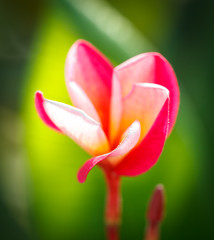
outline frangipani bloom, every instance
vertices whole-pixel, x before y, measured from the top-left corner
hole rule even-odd
[[[179,90],[176,77],[171,66],[165,58],[158,53],[149,53],[141,54],[130,59],[118,66],[114,68],[108,60],[96,49],[89,43],[79,39],[71,48],[68,53],[66,61],[65,72],[66,84],[73,106],[45,99],[41,92],[37,92],[35,98],[35,103],[37,111],[39,115],[46,125],[70,137],[92,156],[80,169],[78,175],[78,181],[84,182],[90,170],[97,164],[107,171],[113,172],[118,175],[129,176],[135,176],[145,172],[151,168],[157,161],[162,151],[166,138],[171,131],[175,122],[178,110],[179,102]]]

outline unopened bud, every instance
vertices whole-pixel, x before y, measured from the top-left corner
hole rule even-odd
[[[158,185],[157,185],[154,191],[150,201],[147,213],[147,220],[151,223],[158,223],[162,221],[164,215],[165,205],[164,187],[164,186],[160,184]]]

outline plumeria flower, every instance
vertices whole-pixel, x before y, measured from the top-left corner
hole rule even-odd
[[[80,169],[78,175],[78,181],[84,182],[90,170],[97,164],[106,171],[114,173],[119,176],[135,176],[143,173],[149,170],[157,161],[162,151],[166,138],[173,128],[177,115],[179,104],[179,90],[175,74],[171,66],[168,62],[161,54],[153,52],[141,54],[130,59],[118,66],[114,68],[108,60],[94,47],[89,43],[79,39],[70,49],[67,56],[65,70],[66,85],[73,106],[50,100],[44,98],[42,93],[38,91],[35,96],[35,103],[38,114],[45,124],[55,130],[66,135],[72,139],[92,156]]]

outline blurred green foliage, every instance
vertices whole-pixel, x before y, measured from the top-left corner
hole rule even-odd
[[[204,212],[209,208],[206,196],[209,189],[209,175],[205,176],[209,162],[203,159],[209,156],[205,142],[209,139],[204,133],[205,129],[198,114],[201,110],[202,103],[198,106],[194,97],[195,91],[199,88],[203,89],[204,84],[198,84],[201,75],[197,76],[197,72],[190,62],[199,62],[207,69],[206,61],[194,59],[186,49],[181,51],[182,42],[178,25],[178,16],[182,17],[183,8],[188,9],[188,3],[175,1],[133,1],[133,3],[119,1],[110,1],[112,6],[104,1],[86,0],[74,1],[65,0],[61,1],[49,1],[39,7],[42,9],[39,19],[37,30],[32,33],[33,43],[30,52],[30,57],[23,63],[24,71],[22,84],[16,84],[19,95],[21,117],[24,123],[22,126],[18,117],[7,113],[2,108],[1,113],[8,117],[2,119],[0,132],[3,140],[10,139],[5,129],[9,129],[11,124],[5,124],[10,119],[14,119],[13,125],[23,132],[14,130],[11,135],[13,140],[14,135],[20,137],[21,143],[12,144],[9,140],[7,144],[15,156],[19,165],[6,167],[8,162],[13,163],[4,144],[1,150],[1,174],[7,172],[11,177],[1,178],[1,198],[0,207],[11,211],[3,215],[0,219],[8,218],[7,230],[0,232],[1,239],[15,239],[9,229],[16,232],[16,239],[104,239],[103,213],[105,194],[105,185],[101,171],[97,168],[90,173],[86,182],[82,184],[77,183],[76,174],[78,169],[89,156],[70,139],[47,128],[38,117],[34,108],[33,97],[36,90],[41,90],[47,98],[70,104],[64,81],[64,64],[66,55],[73,42],[79,38],[87,39],[107,55],[112,62],[116,65],[128,58],[145,51],[161,51],[172,62],[179,79],[181,90],[181,106],[176,127],[166,143],[164,151],[157,165],[145,174],[135,178],[123,178],[122,190],[123,198],[123,223],[121,231],[122,239],[142,239],[143,232],[145,225],[144,215],[149,197],[155,185],[162,182],[165,186],[167,197],[167,215],[162,228],[162,239],[200,239],[205,236],[211,238],[212,232],[206,229],[209,224],[211,213]],[[13,196],[14,192],[18,192],[20,196],[10,200]],[[17,189],[8,184],[8,180],[14,183]],[[18,174],[14,174],[14,169],[18,168]],[[9,191],[13,194],[6,198]],[[121,15],[118,11],[122,12],[127,18]],[[190,85],[194,89],[190,92]],[[22,205],[17,205],[18,200]]]

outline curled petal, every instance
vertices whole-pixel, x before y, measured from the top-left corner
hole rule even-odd
[[[124,134],[121,143],[112,151],[106,154],[95,157],[88,160],[81,168],[78,173],[78,178],[79,182],[83,183],[86,179],[88,174],[93,167],[99,163],[104,160],[108,160],[113,166],[118,164],[123,157],[126,155],[135,147],[139,139],[140,135],[140,125],[139,121],[135,121],[127,130]]]
[[[142,140],[146,135],[152,126],[155,120],[160,112],[162,108],[169,96],[169,91],[164,87],[156,84],[150,83],[135,83],[131,91],[127,96],[123,98],[123,110],[122,114],[120,132],[124,132],[125,129],[136,119],[140,121],[141,127],[141,134],[140,139]]]
[[[49,117],[46,112],[44,108],[44,102],[45,100],[43,96],[42,92],[38,91],[35,94],[35,106],[38,113],[38,114],[45,124],[49,127],[57,131],[61,132],[61,131],[54,123]]]
[[[108,154],[104,154],[104,155],[97,156],[86,161],[85,163],[80,169],[77,176],[78,180],[80,183],[84,183],[86,180],[88,174],[94,166],[95,166],[99,163],[107,158],[110,154],[109,152]]]
[[[169,100],[167,99],[162,108],[149,132],[137,147],[136,147],[128,154],[125,157],[115,168],[115,172],[120,175],[129,176],[135,176],[143,173],[149,170],[157,161],[162,151],[166,138],[168,126],[168,110]]]
[[[169,133],[171,132],[177,116],[179,104],[179,89],[176,77],[174,72],[171,66],[167,60],[159,53],[149,53],[141,54],[130,59],[118,66],[114,70],[117,74],[120,80],[122,88],[122,95],[125,96],[129,93],[132,88],[133,83],[141,82],[148,83],[153,83],[161,85],[165,87],[169,90],[170,103],[169,110],[170,110],[169,117]]]
[[[50,100],[44,99],[43,104],[43,108],[46,114],[57,127],[62,132],[71,138],[90,154],[95,155],[102,154],[109,151],[109,145],[106,136],[101,127],[101,124],[90,117],[85,113],[83,111],[69,105]]]
[[[83,90],[91,101],[95,108],[102,122],[103,128],[106,133],[108,132],[109,107],[110,103],[111,85],[111,79],[113,68],[106,58],[96,49],[89,43],[82,40],[80,40],[74,43],[68,53],[66,61],[65,71],[66,83],[69,90],[70,82],[76,82]]]

